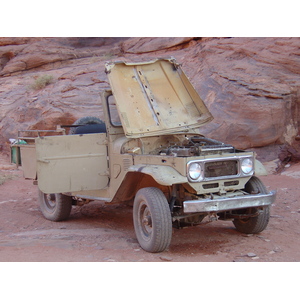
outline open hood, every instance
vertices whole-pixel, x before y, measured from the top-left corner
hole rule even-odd
[[[127,137],[135,138],[145,136],[151,136],[178,132],[182,132],[197,128],[212,120],[212,116],[185,74],[173,58],[169,59],[158,59],[146,62],[138,63],[116,62],[106,63],[106,71],[112,90],[123,127]]]

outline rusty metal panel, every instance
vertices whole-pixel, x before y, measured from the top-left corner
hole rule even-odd
[[[174,132],[185,131],[196,128],[212,120],[212,116],[202,100],[179,65],[173,60],[168,60],[160,59],[150,63],[126,63],[122,62],[107,64],[106,70],[116,101],[121,121],[127,137],[134,137],[150,136]]]
[[[76,135],[54,136],[36,138],[37,169],[38,185],[40,190],[46,193],[59,193],[103,189],[108,185],[108,180],[107,141],[106,134],[87,134],[83,135]]]

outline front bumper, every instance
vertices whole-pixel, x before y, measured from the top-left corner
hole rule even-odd
[[[215,199],[188,200],[183,202],[184,209],[184,213],[209,212],[217,212],[247,208],[254,207],[268,206],[272,204],[275,200],[276,196],[276,191],[272,191],[267,194],[260,194],[240,196],[236,196],[231,198],[227,197],[222,197]]]

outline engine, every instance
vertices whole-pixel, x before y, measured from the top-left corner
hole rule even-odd
[[[200,136],[193,136],[186,139],[178,145],[177,143],[172,145],[171,144],[167,146],[156,149],[157,154],[162,155],[185,157],[205,155],[225,153],[234,153],[235,149],[233,146],[225,144],[221,142],[211,139]]]

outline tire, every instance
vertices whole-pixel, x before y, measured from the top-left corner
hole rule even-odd
[[[46,194],[39,190],[39,202],[41,211],[45,218],[52,221],[62,221],[68,219],[69,216],[71,211],[72,205],[72,198],[68,196],[62,194],[56,193],[58,194]]]
[[[149,187],[140,189],[135,196],[133,210],[133,218],[135,231],[137,239],[141,247],[146,251],[154,253],[163,251],[170,246],[172,234],[172,220],[169,205],[165,196],[158,188]]]
[[[237,213],[248,213],[253,214],[258,213],[258,215],[256,216],[243,219],[234,219],[233,223],[237,230],[240,232],[248,234],[255,234],[263,231],[267,226],[269,221],[270,213],[270,206],[265,206],[263,207],[256,207],[237,211]],[[266,188],[259,178],[253,176],[247,183],[245,187],[245,191],[249,193],[268,193]]]
[[[71,127],[69,131],[69,135],[78,134],[97,133],[105,133],[106,131],[106,127],[104,122],[100,119],[96,117],[87,116],[77,120],[72,124],[75,125],[81,125],[77,127]]]

